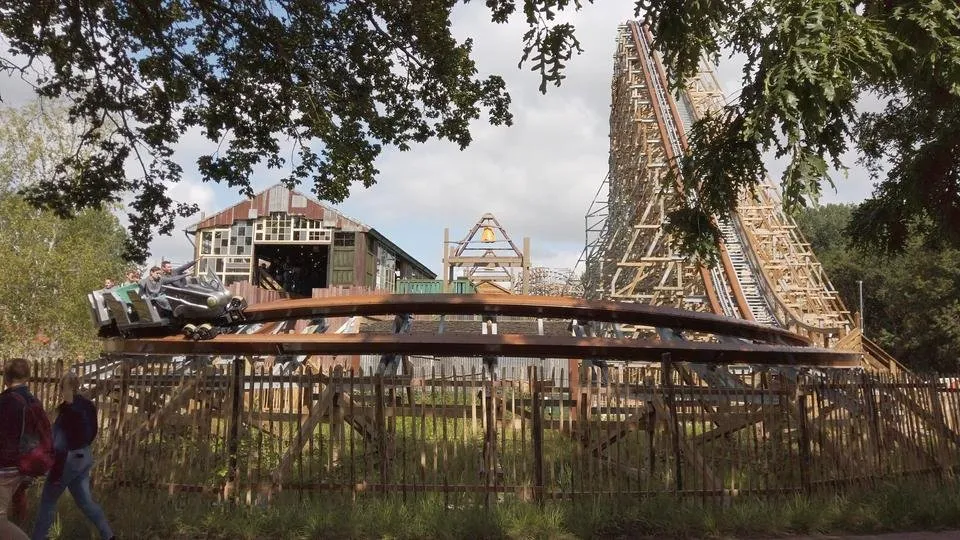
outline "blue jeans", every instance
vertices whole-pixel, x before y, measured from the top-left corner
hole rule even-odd
[[[58,499],[65,489],[69,490],[77,506],[83,513],[97,528],[103,539],[113,538],[113,533],[101,508],[92,498],[90,487],[90,474],[93,464],[92,452],[88,447],[68,452],[62,476],[58,483],[51,482],[48,475],[44,485],[37,517],[31,538],[35,540],[41,540],[45,538],[53,522]]]

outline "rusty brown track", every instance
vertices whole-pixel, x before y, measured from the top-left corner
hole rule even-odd
[[[672,361],[723,364],[737,363],[842,367],[855,367],[859,365],[859,353],[807,347],[742,343],[714,343],[675,341],[666,342],[623,339],[550,337],[511,334],[499,335],[392,335],[370,334],[312,334],[250,335],[228,334],[205,341],[194,341],[178,336],[124,340],[105,340],[106,352],[133,354],[248,354],[297,355],[320,354],[324,355],[393,353],[411,355],[456,356],[481,356],[490,355],[520,357],[596,358],[660,362],[668,352]]]
[[[608,301],[594,301],[564,297],[505,295],[414,294],[410,295],[368,295],[286,300],[255,305],[246,309],[246,322],[260,322],[290,319],[308,319],[316,317],[340,317],[389,315],[401,313],[438,315],[455,314],[482,314],[541,318],[612,322],[661,328],[671,328],[792,345],[809,345],[810,341],[804,337],[785,330],[747,321],[711,314],[658,306]]]

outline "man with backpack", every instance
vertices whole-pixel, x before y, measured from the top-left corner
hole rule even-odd
[[[28,360],[16,358],[7,362],[3,370],[4,390],[0,395],[0,538],[20,539],[28,538],[24,532],[8,520],[7,512],[18,489],[28,478],[41,476],[50,470],[54,460],[51,427],[43,407],[27,388],[30,375],[30,366]]]

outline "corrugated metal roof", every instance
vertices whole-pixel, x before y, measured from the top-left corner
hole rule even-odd
[[[214,227],[227,227],[240,220],[246,220],[268,215],[272,212],[282,212],[324,222],[325,226],[342,230],[367,232],[372,228],[357,220],[344,216],[336,210],[314,199],[296,191],[291,190],[281,184],[276,184],[250,198],[239,202],[218,213],[203,219],[188,230],[194,231]]]

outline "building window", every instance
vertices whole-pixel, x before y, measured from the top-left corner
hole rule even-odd
[[[351,232],[335,232],[334,235],[334,245],[342,247],[351,247],[355,245],[355,233]]]
[[[251,236],[252,228],[249,221],[238,221],[233,224],[230,230],[229,255],[241,255],[250,253],[250,250],[245,246],[250,246],[252,240]]]
[[[258,242],[331,243],[332,231],[323,227],[322,222],[306,218],[302,216],[291,216],[280,213],[274,213],[257,221],[252,227],[254,231],[253,236]]]
[[[226,229],[214,229],[200,232],[200,255],[219,255],[227,253],[230,240],[230,231]]]
[[[212,254],[212,247],[213,235],[212,231],[205,231],[201,233],[201,242],[200,255],[207,255]]]
[[[250,273],[251,258],[248,256],[237,257],[219,256],[205,256],[200,259],[198,265],[200,274],[205,275],[208,271],[212,271],[225,285],[239,281],[249,281]]]
[[[269,216],[262,219],[262,223],[258,223],[257,231],[258,229],[257,239],[266,242],[283,242],[291,240],[291,217],[283,213],[274,213]],[[259,232],[261,227],[263,230],[262,240]]]

